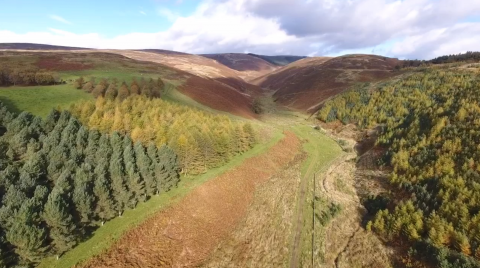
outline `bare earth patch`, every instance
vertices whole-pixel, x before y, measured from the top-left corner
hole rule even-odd
[[[255,189],[291,162],[300,150],[300,143],[297,137],[292,133],[286,133],[286,137],[264,154],[246,160],[242,165],[211,180],[199,187],[177,204],[157,214],[136,228],[129,231],[109,250],[85,263],[80,267],[194,267],[204,262],[221,241],[228,237],[245,216],[254,197]]]

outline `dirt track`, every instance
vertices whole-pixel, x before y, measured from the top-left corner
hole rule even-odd
[[[240,166],[200,186],[176,205],[157,214],[136,228],[129,231],[113,246],[103,254],[92,259],[80,267],[193,267],[202,263],[220,242],[228,236],[246,215],[249,206],[253,199],[256,186],[266,181],[273,175],[294,159],[301,147],[298,138],[292,133],[286,133],[286,137],[264,154],[248,159]]]

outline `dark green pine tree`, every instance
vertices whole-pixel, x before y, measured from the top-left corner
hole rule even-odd
[[[64,144],[70,147],[72,147],[77,144],[76,143],[77,134],[78,134],[80,128],[80,124],[76,118],[71,117],[68,122],[66,126],[63,130],[61,134],[61,144]]]
[[[25,193],[20,190],[15,184],[10,184],[5,194],[2,199],[2,205],[0,208],[0,225],[4,228],[8,230],[13,224],[14,219],[12,216],[19,210],[22,205],[27,199]]]
[[[83,126],[81,126],[78,131],[77,135],[76,136],[76,151],[80,153],[80,154],[84,156],[86,148],[87,148],[89,139],[89,132],[87,128]]]
[[[120,217],[123,212],[130,201],[130,193],[125,180],[125,170],[123,160],[123,146],[122,148],[123,141],[117,132],[112,133],[109,143],[108,140],[105,146],[109,146],[113,151],[110,157],[105,159],[109,160],[109,172],[111,180],[111,184],[112,194],[115,200],[116,209]]]
[[[18,181],[19,175],[17,167],[14,165],[9,165],[0,171],[0,202],[10,186],[15,184]]]
[[[169,175],[165,167],[162,163],[159,163],[158,150],[158,148],[152,143],[151,142],[147,148],[147,154],[148,156],[151,160],[151,165],[150,169],[153,170],[154,177],[155,183],[155,188],[156,190],[155,195],[159,195],[162,190],[163,192],[163,182],[166,181]]]
[[[55,123],[55,128],[56,128],[61,132],[66,128],[72,116],[70,112],[65,110],[64,110],[60,113],[59,120],[58,118],[56,125]]]
[[[177,185],[180,180],[179,175],[180,170],[177,156],[171,148],[165,145],[163,145],[158,151],[158,163],[155,168],[155,175],[161,178],[157,178],[157,184],[161,185],[161,191],[165,192],[171,189],[172,187]]]
[[[46,118],[44,122],[44,128],[46,133],[47,133],[51,132],[54,128],[57,122],[60,117],[60,112],[57,110],[52,110]]]
[[[97,165],[94,170],[95,176],[94,186],[93,191],[96,197],[97,203],[96,201],[95,214],[99,218],[101,226],[103,226],[104,222],[114,217],[115,215],[115,209],[114,198],[112,198],[111,189],[111,185],[110,181],[108,177],[108,164],[106,160],[101,160],[103,161],[97,163]]]
[[[97,162],[96,161],[97,157],[96,153],[99,147],[99,142],[101,135],[99,131],[95,130],[90,130],[88,134],[88,142],[87,146],[84,151],[84,161],[89,164],[93,166],[95,166]],[[105,138],[101,141],[105,142]],[[98,156],[103,158],[103,155]],[[104,159],[107,160],[109,159]]]
[[[123,161],[124,161],[127,173],[127,182],[128,188],[132,195],[132,197],[129,203],[129,207],[134,208],[139,201],[144,201],[146,197],[145,184],[139,173],[136,163],[136,157],[132,141],[128,136],[125,136],[123,142],[124,149],[123,154]]]
[[[49,151],[48,158],[48,164],[47,169],[48,179],[51,181],[56,181],[59,176],[61,175],[65,168],[65,164],[69,159],[69,152],[68,148],[64,145],[59,145],[54,147]]]
[[[74,178],[74,183],[72,199],[75,206],[76,212],[76,219],[80,224],[84,226],[88,226],[92,222],[93,216],[94,207],[93,206],[95,199],[93,192],[92,182],[93,176],[90,166],[87,164],[83,164],[81,167],[77,168]]]
[[[155,178],[154,177],[154,170],[152,170],[152,160],[148,156],[145,151],[144,146],[139,142],[137,142],[134,147],[135,154],[136,158],[136,165],[138,168],[140,174],[144,181],[145,187],[145,194],[149,197],[157,193]]]
[[[77,239],[74,232],[76,228],[73,218],[71,214],[67,198],[68,198],[63,189],[57,185],[54,187],[49,195],[44,209],[43,218],[49,228],[49,237],[51,240],[51,244],[53,251],[58,257],[65,252],[75,246]]]
[[[43,227],[35,220],[38,208],[35,200],[33,198],[25,200],[19,210],[19,211],[12,216],[12,224],[6,232],[6,238],[8,242],[14,246],[15,253],[19,256],[21,260],[20,264],[29,264],[38,262],[44,257],[47,249],[46,242],[46,233]]]
[[[47,164],[46,157],[40,152],[35,154],[27,160],[23,166],[20,171],[20,175],[18,183],[19,188],[27,194],[27,196],[32,196],[37,185],[47,184],[46,174]]]
[[[19,132],[23,129],[29,126],[32,122],[34,117],[29,113],[27,112],[22,112],[14,119],[8,124],[7,123],[7,128],[10,133],[14,134]]]
[[[72,165],[68,164],[67,163],[64,170],[60,175],[55,181],[55,187],[59,187],[59,188],[63,189],[64,195],[66,195],[70,200],[72,196],[73,186],[73,178],[72,173],[73,175],[73,171]]]

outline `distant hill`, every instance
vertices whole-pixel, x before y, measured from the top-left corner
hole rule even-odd
[[[249,53],[248,55],[255,57],[260,58],[271,63],[272,64],[279,66],[284,66],[296,61],[306,58],[306,56],[292,56],[288,55],[270,56],[260,55]]]
[[[71,47],[63,46],[48,45],[44,44],[23,43],[0,43],[0,49],[7,49],[28,50],[89,50],[90,48]]]
[[[253,79],[271,72],[279,68],[278,66],[267,61],[261,58],[253,56],[248,54],[236,53],[226,53],[222,54],[202,54],[201,56],[216,60],[218,62],[230,68],[241,72],[241,76],[247,80]]]
[[[358,82],[369,82],[382,80],[396,75],[395,66],[399,64],[399,60],[375,55],[348,55],[334,58],[324,57],[316,57],[306,58],[292,63],[272,73],[256,79],[251,82],[261,87],[275,92],[273,96],[281,105],[297,110],[308,112],[315,112],[322,103],[329,98],[342,92]]]

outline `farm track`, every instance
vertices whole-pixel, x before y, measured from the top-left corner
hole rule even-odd
[[[309,178],[313,176],[314,169],[319,157],[319,150],[315,150],[314,156],[308,167],[307,171],[303,177],[301,183],[300,189],[300,193],[297,200],[297,207],[296,205],[297,210],[295,214],[297,218],[296,217],[295,223],[296,225],[294,233],[295,234],[291,252],[290,267],[293,268],[297,268],[300,262],[301,246],[301,240],[303,225],[304,214],[304,210],[303,206],[305,205],[306,201],[306,194],[308,183]]]

